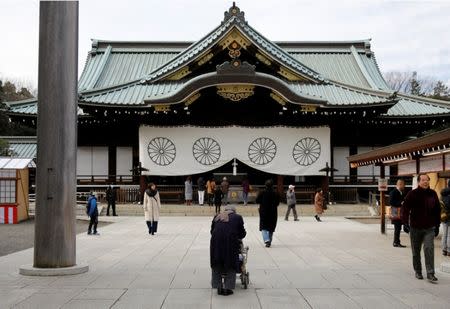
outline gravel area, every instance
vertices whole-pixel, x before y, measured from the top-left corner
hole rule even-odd
[[[6,224],[0,224],[0,256],[7,255],[19,251],[30,248],[34,246],[34,218],[29,220],[20,222],[19,224],[10,225]],[[86,232],[88,227],[89,221],[81,220],[76,220],[76,228],[77,234]],[[99,232],[102,227],[111,223],[99,222],[98,226]]]

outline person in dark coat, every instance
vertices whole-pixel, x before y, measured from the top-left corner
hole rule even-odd
[[[112,209],[113,216],[117,216],[116,211],[116,189],[110,184],[106,190],[106,198],[108,203],[107,210],[107,214],[105,215],[109,216],[110,212],[110,206]]]
[[[218,288],[218,295],[231,295],[235,287],[236,279],[236,275],[239,265],[239,249],[241,241],[246,235],[246,231],[244,227],[243,217],[236,213],[236,208],[232,205],[226,205],[224,211],[216,215],[212,221],[211,229],[210,252],[210,264],[212,271],[212,288]],[[222,285],[222,275],[225,275],[224,288]]]
[[[421,251],[423,246],[428,281],[435,282],[438,280],[435,276],[434,261],[434,238],[438,236],[440,224],[440,203],[436,192],[429,185],[430,179],[427,174],[422,173],[417,176],[418,187],[407,194],[402,207],[402,222],[404,225],[404,231],[410,234],[412,252],[413,266],[417,280],[423,279],[421,259]]]
[[[220,211],[220,210],[222,203],[223,195],[224,195],[222,191],[220,186],[216,186],[216,188],[214,192],[214,199],[215,211],[217,215]]]
[[[272,242],[273,234],[276,228],[278,215],[277,208],[280,202],[280,198],[278,193],[273,190],[273,184],[272,180],[267,180],[265,184],[265,189],[258,194],[256,201],[257,204],[259,204],[259,209],[260,221],[259,228],[262,233],[263,240],[266,246],[266,247],[270,247]]]
[[[441,207],[441,220],[443,228],[443,233],[441,241],[442,249],[442,254],[445,256],[450,256],[450,180],[449,180],[446,188],[441,190],[441,198],[442,202]]]
[[[391,191],[389,195],[390,200],[391,212],[391,222],[394,226],[394,235],[393,246],[403,248],[407,246],[402,245],[400,241],[400,235],[402,223],[401,214],[401,207],[403,203],[405,195],[405,183],[403,179],[398,179],[396,184],[396,188]]]

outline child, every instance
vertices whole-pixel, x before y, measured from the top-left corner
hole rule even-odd
[[[223,193],[220,186],[216,186],[216,188],[214,192],[214,201],[216,214],[220,213],[220,209],[223,197]]]

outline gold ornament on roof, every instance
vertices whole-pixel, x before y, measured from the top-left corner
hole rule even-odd
[[[217,94],[221,96],[226,99],[228,99],[234,102],[237,102],[247,98],[253,95],[254,95],[254,86],[252,85],[220,85],[222,86],[217,86]]]

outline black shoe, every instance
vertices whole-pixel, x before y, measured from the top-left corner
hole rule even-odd
[[[434,274],[427,274],[427,280],[432,283],[434,283],[438,281],[438,280],[435,276]]]
[[[420,273],[415,273],[415,277],[420,280],[424,279],[423,278],[423,275]]]
[[[294,219],[294,221],[299,221],[299,219]]]
[[[288,218],[285,218],[285,221],[288,221]]]
[[[265,246],[268,247],[272,246],[271,245],[271,244],[268,240],[266,243],[265,241]]]
[[[395,243],[394,242],[393,247],[396,247],[405,248],[406,246],[399,243]]]
[[[117,214],[113,214],[113,216],[119,216]]]
[[[110,216],[108,212],[106,215],[106,216]]]
[[[319,216],[317,215],[316,214],[315,218],[318,222],[322,222]]]
[[[224,289],[222,294],[221,295],[225,296],[232,295],[234,292],[230,289]]]
[[[218,295],[225,295],[223,294],[224,292],[224,288],[223,290],[220,286],[217,290]]]
[[[89,231],[88,230],[87,235],[91,235],[92,233],[93,232]]]
[[[443,251],[442,253],[444,257],[445,256],[449,255],[450,256],[449,252],[448,252],[444,250]]]

